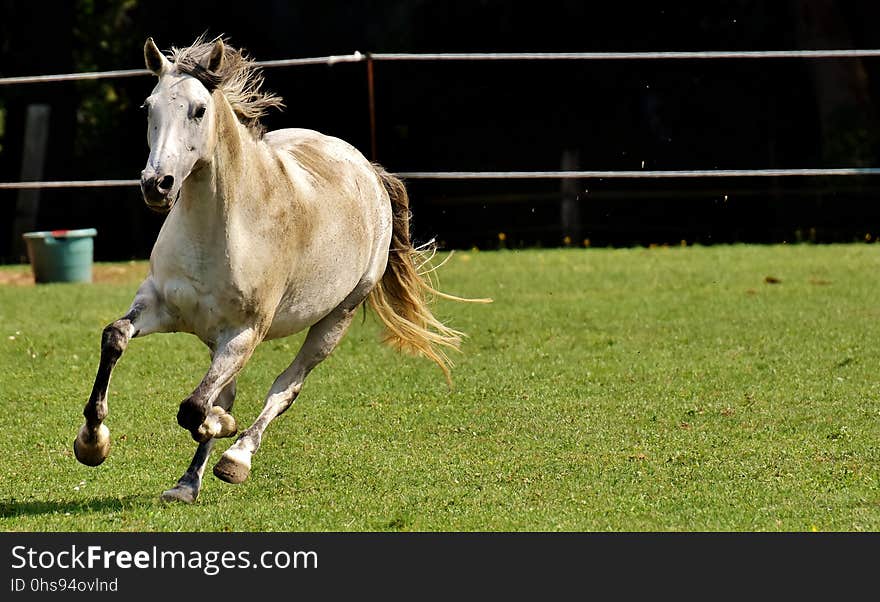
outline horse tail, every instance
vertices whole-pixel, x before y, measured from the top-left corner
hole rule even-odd
[[[446,350],[459,350],[463,333],[447,326],[434,316],[429,307],[432,300],[438,297],[458,301],[487,303],[492,299],[467,299],[440,292],[437,288],[435,271],[439,266],[429,266],[430,262],[436,252],[436,246],[433,241],[417,247],[413,246],[410,237],[410,221],[409,198],[404,182],[374,163],[374,169],[388,194],[392,205],[393,224],[388,261],[384,274],[369,295],[369,303],[385,327],[383,341],[398,350],[426,357],[439,365],[450,387],[452,362]]]

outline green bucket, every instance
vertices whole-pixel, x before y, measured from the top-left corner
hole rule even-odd
[[[36,283],[67,282],[92,282],[93,246],[93,239],[98,232],[94,229],[78,229],[76,230],[62,230],[31,232],[23,234]]]

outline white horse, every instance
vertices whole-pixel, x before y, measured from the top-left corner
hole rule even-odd
[[[107,391],[112,369],[132,338],[158,332],[192,332],[211,349],[211,365],[200,384],[180,405],[177,420],[199,444],[191,464],[175,486],[162,494],[163,499],[193,502],[200,491],[204,470],[215,438],[232,436],[239,430],[230,412],[235,398],[235,380],[259,343],[310,329],[292,364],[276,378],[254,423],[241,433],[214,467],[214,475],[229,483],[241,483],[249,476],[252,459],[270,422],[292,405],[310,371],[332,352],[344,335],[358,306],[367,299],[386,328],[386,340],[400,349],[421,354],[438,363],[448,380],[450,361],[443,349],[458,349],[461,334],[434,318],[427,304],[434,295],[463,300],[438,292],[420,266],[421,251],[410,243],[408,197],[403,183],[341,140],[304,129],[283,129],[263,134],[259,119],[269,108],[282,106],[281,98],[261,91],[262,77],[246,54],[217,39],[162,54],[150,37],[144,46],[145,64],[159,79],[147,100],[149,157],[140,181],[144,199],[150,208],[168,213],[151,253],[149,274],[139,288],[126,315],[104,328],[99,368],[73,450],[80,463],[98,466],[109,454]]]

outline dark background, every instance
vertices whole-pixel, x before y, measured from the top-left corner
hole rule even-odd
[[[880,58],[830,60],[596,61],[376,63],[377,159],[391,171],[561,170],[562,166],[587,170],[650,170],[876,167],[878,163],[877,101],[880,96]],[[143,40],[152,35],[161,49],[190,44],[200,33],[221,34],[259,60],[370,52],[526,52],[839,49],[880,47],[880,3],[823,1],[631,2],[452,0],[197,3],[161,0],[56,1],[7,1],[0,3],[0,77],[143,67]],[[446,248],[652,244],[873,240],[880,232],[877,177],[612,180],[574,181],[410,181],[415,237],[421,241],[435,236]],[[26,106],[45,102],[51,106],[50,142],[42,179],[137,179],[147,157],[144,115],[137,109],[154,84],[150,76],[0,87],[0,181],[20,180]],[[288,108],[265,119],[268,128],[307,127],[344,138],[370,156],[370,136],[365,64],[266,69],[266,87],[284,96]],[[136,188],[41,191],[35,229],[96,227],[95,260],[146,258],[163,219],[146,209]],[[24,260],[12,232],[19,192],[0,190],[0,262]],[[564,195],[575,197],[576,221],[563,228],[560,206]]]

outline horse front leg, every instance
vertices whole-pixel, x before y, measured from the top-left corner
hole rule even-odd
[[[126,348],[131,338],[138,336],[144,336],[160,329],[162,325],[161,314],[152,291],[152,285],[146,281],[139,290],[127,314],[109,325],[102,332],[100,361],[90,397],[83,411],[85,423],[81,428],[74,442],[74,453],[79,462],[89,466],[97,466],[105,460],[110,450],[110,431],[104,423],[108,413],[107,395],[112,370]]]
[[[237,431],[237,426],[233,417],[219,404],[214,403],[223,390],[236,376],[248,361],[261,338],[255,328],[245,328],[223,335],[216,345],[210,368],[196,389],[180,405],[177,417],[178,424],[190,432],[194,440],[202,444],[213,438],[233,436]]]

